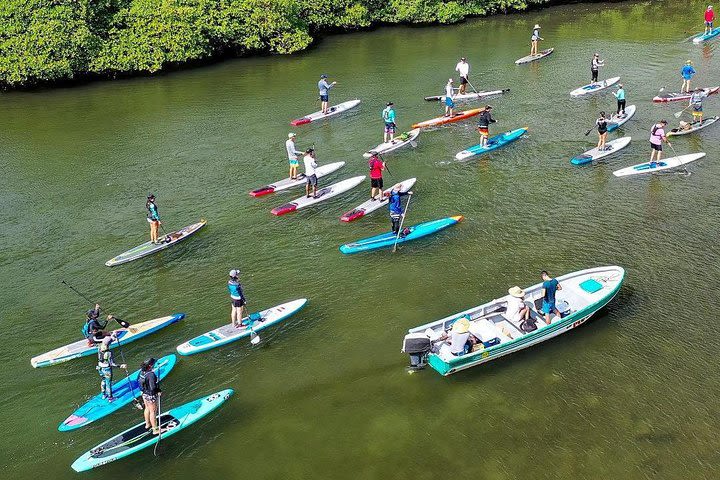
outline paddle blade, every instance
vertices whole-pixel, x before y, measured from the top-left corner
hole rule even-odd
[[[682,114],[684,112],[680,111],[675,113],[674,112],[674,117],[677,118],[679,118]]]
[[[253,331],[251,334],[251,338],[250,342],[252,345],[256,345],[260,343],[260,339],[261,340],[259,335]]]
[[[409,142],[412,148],[416,148],[417,147],[417,143],[415,141],[411,141]]]
[[[113,319],[120,325],[124,328],[129,328],[131,324],[128,322],[117,318]]]

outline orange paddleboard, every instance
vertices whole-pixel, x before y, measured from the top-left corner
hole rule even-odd
[[[477,109],[473,109],[462,112],[456,113],[451,117],[447,117],[443,116],[422,122],[418,123],[412,125],[412,128],[422,128],[441,125],[461,121],[479,114],[484,109],[479,108]]]

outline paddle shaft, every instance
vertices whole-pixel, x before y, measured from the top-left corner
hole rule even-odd
[[[122,362],[125,366],[124,371],[133,396],[133,404],[138,408],[143,408],[137,398],[132,382],[129,377],[127,366],[127,363],[125,359],[123,350],[121,349],[121,345],[118,338],[115,338],[117,345],[117,347],[121,357]]]
[[[396,252],[397,245],[399,238],[400,235],[402,231],[402,228],[406,214],[409,209],[410,201],[412,196],[410,194],[406,206],[405,210],[403,213],[397,235],[396,236],[395,242],[393,246],[393,253]]]
[[[475,93],[479,95],[479,93],[475,87],[474,87],[472,83],[470,83],[468,78],[466,78],[467,83],[469,84]]]
[[[94,302],[90,300],[87,296],[80,292],[71,285],[64,280],[62,280],[61,283],[68,287],[71,290],[84,300],[92,304],[96,304],[99,302]],[[130,323],[113,317],[113,318],[121,327],[126,328],[130,327]]]
[[[675,118],[679,118],[682,114],[684,112],[692,106],[692,103],[685,107],[685,108],[680,111],[675,113],[674,116]]]
[[[157,419],[158,435],[158,439],[153,450],[154,456],[157,456],[158,447],[160,443],[161,439],[162,432],[161,421],[161,396],[159,392],[157,395]]]

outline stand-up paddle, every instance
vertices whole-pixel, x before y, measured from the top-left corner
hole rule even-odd
[[[409,210],[409,206],[412,194],[408,197],[408,201],[406,205],[405,211],[404,211],[402,216],[400,225],[395,240],[393,247],[393,253],[395,253],[400,234],[401,234],[404,221],[406,215],[408,210]]]
[[[87,302],[91,304],[95,304],[100,303],[91,301],[88,297],[80,292],[64,280],[60,282],[66,286],[75,293],[81,298]],[[113,320],[117,322],[121,327],[125,328],[129,328],[131,324],[128,322],[117,318],[113,316]]]
[[[685,107],[685,108],[678,112],[674,113],[674,117],[676,118],[680,118],[680,117],[686,110],[692,106],[691,104]]]

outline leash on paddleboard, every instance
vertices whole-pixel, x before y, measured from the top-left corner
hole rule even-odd
[[[393,253],[397,252],[396,251],[397,245],[400,235],[402,231],[402,228],[406,214],[409,209],[410,202],[412,195],[409,195],[408,201],[406,205],[405,211],[403,213],[397,235],[396,236],[395,242],[393,246]]]
[[[97,304],[100,302],[94,302],[85,295],[66,282],[64,279],[60,282],[66,286],[75,293],[81,298],[87,302],[91,304]],[[126,321],[117,318],[113,315],[113,320],[117,322],[121,327],[126,328],[130,327],[130,323]]]

